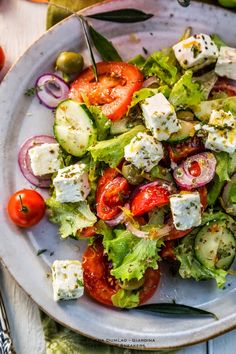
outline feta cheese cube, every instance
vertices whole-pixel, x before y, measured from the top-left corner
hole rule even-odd
[[[219,52],[219,56],[216,64],[215,71],[217,75],[226,77],[230,79],[236,80],[236,48],[226,47],[227,46],[222,46]]]
[[[35,176],[42,176],[44,175],[53,173],[57,171],[60,167],[61,161],[59,157],[59,144],[55,143],[46,143],[30,148],[28,152],[30,159],[31,167],[32,171]]]
[[[176,58],[181,66],[185,69],[191,69],[195,71],[216,61],[218,57],[219,52],[217,47],[211,39],[209,35],[203,34],[201,33],[190,37],[180,42],[173,46],[173,48]]]
[[[174,225],[177,230],[185,230],[201,225],[201,207],[200,196],[198,192],[190,192],[192,193],[187,193],[172,195],[170,197],[170,205],[173,218]]]
[[[139,169],[143,169],[144,171],[149,172],[153,167],[157,165],[159,161],[163,158],[164,153],[163,152],[162,144],[154,139],[154,138],[146,133],[138,133],[136,137],[133,138],[129,144],[125,146],[125,159],[130,162]]]
[[[180,129],[180,125],[177,118],[174,108],[165,97],[162,93],[158,93],[151,97],[144,100],[143,104],[141,106],[144,118],[145,125],[151,132],[154,137],[155,138],[160,141],[167,140],[172,133],[176,132]]]
[[[210,117],[208,125],[204,125],[203,128],[204,130],[208,131],[208,136],[205,145],[206,148],[215,151],[222,151],[232,153],[236,150],[236,118],[230,111],[226,112],[222,110],[218,111],[213,110]]]
[[[55,260],[52,266],[52,280],[54,300],[57,301],[61,299],[65,300],[76,299],[82,296],[84,292],[83,281],[83,274],[82,269],[81,262],[76,260]]]
[[[75,202],[84,201],[88,195],[90,191],[88,176],[87,172],[85,171],[86,165],[82,163],[78,163],[70,166],[59,170],[57,176],[53,179],[53,184],[55,188],[56,196],[56,200],[62,203],[71,202]]]

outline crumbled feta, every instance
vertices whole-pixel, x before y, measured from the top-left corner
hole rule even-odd
[[[84,201],[88,195],[90,191],[90,189],[87,172],[85,171],[86,165],[82,163],[78,163],[70,166],[59,170],[57,176],[53,179],[53,184],[55,188],[56,196],[56,200],[63,203],[68,202],[75,202]]]
[[[173,218],[174,225],[177,230],[186,230],[200,225],[201,221],[201,205],[200,196],[198,192],[187,193],[171,195],[170,198],[170,205]]]
[[[226,112],[222,110],[218,111],[213,110],[210,117],[208,125],[204,125],[202,128],[208,132],[207,141],[206,139],[205,146],[206,148],[215,151],[224,151],[229,153],[233,153],[236,149],[236,118],[230,111]]]
[[[57,301],[61,299],[65,300],[76,299],[82,296],[84,291],[83,280],[83,274],[82,269],[81,262],[76,260],[55,260],[52,266],[52,282],[53,288],[54,300]]]
[[[174,108],[165,97],[162,93],[158,93],[151,97],[144,100],[143,104],[141,106],[144,118],[145,125],[151,132],[154,137],[155,138],[160,141],[167,140],[172,133],[176,132],[180,129],[180,125],[177,118]]]
[[[236,80],[236,48],[226,47],[227,46],[222,46],[219,52],[219,56],[216,64],[215,71],[217,75],[226,77],[230,79]]]
[[[32,171],[35,176],[42,176],[44,175],[53,173],[57,171],[60,167],[61,162],[59,156],[59,144],[55,143],[46,143],[30,148],[28,152],[30,159],[31,167]]]
[[[209,35],[203,34],[201,33],[190,37],[180,42],[173,46],[173,49],[176,57],[181,66],[185,69],[191,69],[194,71],[199,69],[216,61],[218,57],[218,48],[211,39]]]
[[[154,139],[154,138],[146,133],[138,133],[136,137],[133,138],[129,144],[125,146],[125,159],[130,162],[139,169],[143,169],[144,171],[149,172],[153,167],[157,165],[159,161],[163,158],[164,153],[163,152],[162,144]]]

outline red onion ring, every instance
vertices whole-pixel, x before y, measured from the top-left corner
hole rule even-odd
[[[108,226],[112,227],[117,225],[123,223],[125,219],[125,215],[123,211],[120,213],[114,218],[110,220],[105,221]]]
[[[163,228],[157,229],[155,231],[156,235],[149,234],[151,233],[149,232],[140,230],[133,225],[132,222],[128,221],[125,224],[128,231],[129,231],[134,235],[140,238],[146,238],[159,239],[168,235],[172,229],[172,227],[171,226],[167,224],[162,227]]]
[[[42,176],[43,177],[35,176],[32,171],[31,166],[30,160],[29,153],[28,153],[31,148],[41,145],[45,143],[56,143],[56,141],[53,137],[45,135],[41,135],[37,136],[34,136],[26,140],[21,147],[18,156],[18,163],[22,173],[27,180],[32,184],[38,187],[43,188],[47,188],[50,186],[51,182],[50,175]]]
[[[59,103],[68,97],[69,89],[69,87],[65,81],[60,77],[54,74],[50,73],[46,73],[46,74],[41,75],[37,80],[35,84],[36,92],[38,98],[40,102],[46,106],[47,108],[52,109],[56,108]],[[54,91],[53,88],[53,84],[54,86]]]
[[[142,87],[145,88],[151,87],[152,85],[157,84],[158,84],[158,80],[156,76],[152,76],[150,77],[145,80],[144,81]]]
[[[126,222],[125,223],[126,227],[128,231],[129,231],[134,235],[140,238],[148,238],[149,234],[147,231],[144,231],[140,230],[133,225],[132,222],[128,221]]]
[[[203,186],[210,182],[213,178],[215,174],[216,164],[216,160],[213,154],[209,152],[205,152],[190,157],[181,163],[174,171],[173,175],[177,184],[180,186],[189,190]],[[201,174],[198,176],[192,176],[189,171],[189,168],[194,161],[199,163],[201,170]]]

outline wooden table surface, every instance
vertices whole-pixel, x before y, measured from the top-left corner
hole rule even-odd
[[[4,70],[0,74],[0,80],[9,68],[14,62],[25,50],[25,49],[45,31],[45,26],[46,6],[44,5],[31,3],[25,0],[0,0],[0,44],[4,49],[6,54],[7,60]],[[41,354],[45,353],[45,344],[37,305],[33,302],[17,284],[4,267],[0,265],[0,288],[3,293],[3,296],[9,318],[13,339],[17,354]],[[236,351],[236,330],[208,342],[186,348],[178,351],[178,354],[234,354]]]

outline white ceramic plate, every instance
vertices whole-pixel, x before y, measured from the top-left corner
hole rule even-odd
[[[231,329],[236,325],[236,281],[229,278],[225,290],[217,290],[213,281],[199,283],[171,277],[166,271],[163,275],[160,287],[151,302],[166,302],[174,299],[178,302],[207,309],[217,314],[220,321],[209,319],[189,319],[169,318],[140,313],[134,310],[130,311],[117,310],[101,306],[85,296],[77,301],[67,301],[55,303],[52,298],[51,280],[46,276],[54,259],[80,258],[85,245],[80,242],[72,240],[60,240],[57,234],[57,228],[46,220],[30,230],[21,230],[9,222],[5,207],[9,197],[13,192],[24,187],[32,187],[20,173],[17,162],[17,154],[20,146],[25,139],[36,134],[52,134],[52,113],[38,103],[37,99],[24,97],[25,90],[33,85],[38,75],[53,69],[53,62],[59,52],[64,50],[75,49],[84,54],[85,60],[88,64],[88,58],[79,22],[75,17],[70,17],[45,34],[27,50],[10,72],[0,86],[1,125],[0,130],[0,179],[1,211],[0,256],[16,280],[41,308],[58,321],[78,332],[96,339],[119,345],[150,349],[155,348],[172,348],[202,341]],[[236,45],[235,14],[222,9],[194,2],[186,9],[180,7],[175,0],[170,1],[140,0],[119,0],[100,4],[88,9],[86,13],[98,12],[127,7],[138,8],[155,15],[151,20],[137,24],[117,24],[93,20],[96,29],[112,40],[125,60],[141,52],[143,46],[150,52],[170,45],[176,42],[186,27],[191,25],[195,32],[211,33],[216,32],[230,45]],[[50,251],[38,257],[36,255],[38,250],[46,248]],[[50,257],[52,250],[55,254]]]

